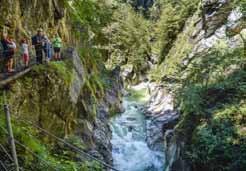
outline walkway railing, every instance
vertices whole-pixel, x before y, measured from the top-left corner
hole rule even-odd
[[[1,85],[1,81],[8,79],[8,78],[13,76],[27,69],[24,64],[23,60],[22,55],[20,52],[20,50],[16,50],[14,55],[13,58],[13,66],[14,72],[12,73],[8,73],[7,70],[6,63],[7,65],[7,60],[4,56],[4,51],[0,49],[0,87]],[[36,64],[36,58],[33,50],[31,49],[30,48],[29,54],[30,60],[30,64],[29,66],[31,67]]]
[[[14,62],[13,66],[14,72],[9,73],[8,71],[7,73],[7,68],[6,63],[7,65],[7,59],[3,56],[4,51],[0,49],[0,88],[4,86],[10,82],[24,75],[30,71],[33,66],[37,64],[36,57],[35,49],[33,48],[29,48],[29,57],[30,59],[28,68],[25,67],[22,55],[20,50],[16,50],[13,58]],[[47,61],[45,54],[43,50],[43,63],[46,63]],[[62,57],[62,52],[61,55]]]

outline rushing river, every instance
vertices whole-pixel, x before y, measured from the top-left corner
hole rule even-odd
[[[111,120],[112,139],[111,141],[113,149],[112,150],[112,154],[114,162],[114,167],[122,171],[163,171],[164,157],[162,152],[153,151],[148,148],[146,141],[146,127],[145,129],[146,121],[144,115],[140,110],[141,102],[139,102],[125,98],[123,103],[125,108],[125,112],[117,116]]]

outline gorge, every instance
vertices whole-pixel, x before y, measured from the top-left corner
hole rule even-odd
[[[13,38],[18,46],[14,57],[15,65],[22,65],[20,53],[20,39],[25,38],[29,41],[30,58],[36,58],[30,41],[40,27],[51,40],[57,32],[62,39],[62,61],[52,60],[41,65],[32,65],[27,73],[0,87],[0,170],[18,170],[13,162],[6,122],[4,106],[9,105],[16,148],[20,170],[31,171],[100,171],[104,170],[135,171],[246,171],[246,73],[245,69],[246,51],[245,47],[246,33],[246,0],[182,0],[178,1],[168,0],[0,0],[0,33]],[[16,74],[4,74],[5,59],[0,55],[0,82]],[[0,46],[0,54],[4,47]]]

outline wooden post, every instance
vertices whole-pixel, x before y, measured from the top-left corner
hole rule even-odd
[[[9,110],[9,106],[6,104],[4,104],[4,109],[6,116],[7,128],[9,135],[9,142],[11,146],[12,154],[16,170],[17,171],[19,171],[19,167],[17,155],[16,150],[15,142],[14,138],[13,133],[11,122],[10,112]]]

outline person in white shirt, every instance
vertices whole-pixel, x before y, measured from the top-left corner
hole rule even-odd
[[[29,67],[29,63],[30,59],[29,54],[29,47],[28,43],[26,39],[22,39],[21,42],[21,50],[23,61],[25,65],[26,68]]]
[[[8,41],[8,50],[9,48],[8,52],[9,50],[8,54],[9,53],[7,65],[8,71],[9,72],[11,73],[16,71],[13,69],[14,59],[13,60],[16,49],[16,45],[13,39],[11,37]]]

